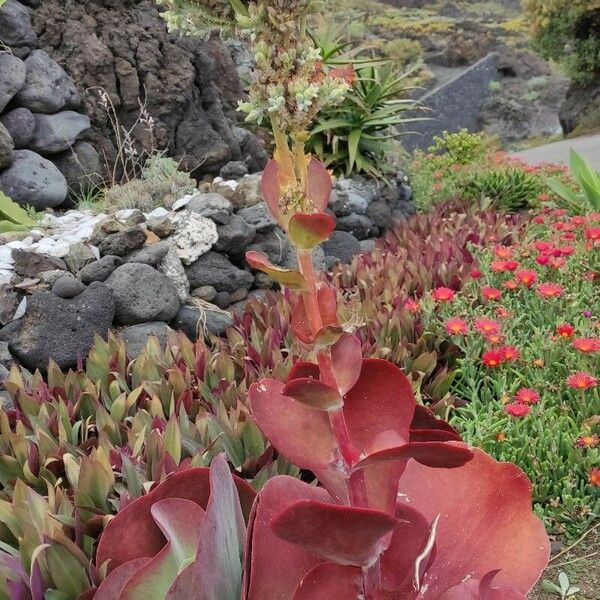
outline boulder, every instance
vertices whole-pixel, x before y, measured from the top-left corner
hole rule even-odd
[[[76,297],[86,289],[83,283],[70,273],[62,276],[56,280],[52,287],[52,292],[61,298],[68,299]]]
[[[170,245],[166,254],[158,264],[156,269],[168,278],[174,286],[181,302],[185,302],[189,296],[190,286],[184,267],[174,247]]]
[[[72,147],[64,153],[53,156],[52,161],[65,178],[68,184],[69,190],[75,194],[84,194],[92,190],[102,183],[102,168],[99,155],[95,148],[88,142],[84,141],[76,141]]]
[[[247,166],[244,162],[238,161],[231,161],[224,166],[221,170],[219,175],[225,180],[236,180],[241,178],[247,175],[249,171]]]
[[[372,233],[373,225],[369,218],[363,215],[355,213],[350,214],[337,219],[337,228],[341,231],[346,231],[351,233],[359,240],[367,239]]]
[[[217,193],[198,193],[193,196],[186,205],[186,209],[192,211],[201,216],[211,219],[220,225],[224,225],[229,222],[233,209],[233,205],[228,199]]]
[[[130,227],[117,232],[109,234],[100,242],[98,247],[101,255],[113,255],[123,257],[128,255],[143,247],[146,241],[146,233],[138,226]]]
[[[169,217],[165,215],[166,216],[155,216],[149,217],[146,223],[147,228],[160,238],[163,239],[167,238],[173,234],[177,229]]]
[[[116,212],[114,216],[118,221],[129,227],[140,224],[145,223],[146,219],[145,215],[140,209],[136,208],[131,208],[127,209],[122,209]]]
[[[344,263],[351,263],[354,256],[361,253],[361,247],[359,242],[351,233],[342,231],[334,231],[328,240],[321,245],[327,257],[333,257]]]
[[[177,251],[179,257],[185,265],[190,265],[202,255],[209,251],[218,239],[217,228],[214,222],[191,211],[186,210],[176,214],[172,219],[176,227],[176,232],[170,239]]]
[[[15,201],[24,206],[29,205],[40,211],[60,205],[67,198],[68,188],[66,180],[60,171],[48,160],[29,150],[17,150],[14,154],[14,159],[10,167],[0,174],[0,189]]]
[[[572,83],[567,92],[566,97],[560,109],[559,115],[562,128],[565,134],[569,134],[575,130],[580,126],[585,126],[587,120],[592,126],[597,122],[600,111],[600,74],[588,84],[584,85],[580,84]]]
[[[238,183],[230,198],[236,209],[241,209],[253,206],[262,202],[263,200],[261,189],[261,174],[253,174],[242,178]]]
[[[35,123],[35,127],[34,134],[30,142],[29,148],[43,155],[54,154],[68,150],[75,142],[79,135],[90,128],[90,121],[88,116],[72,111],[64,111],[54,114],[48,114],[34,113]]]
[[[174,332],[166,323],[159,321],[134,325],[124,328],[120,333],[122,338],[125,343],[127,353],[130,358],[137,358],[145,348],[151,336],[155,338],[159,341],[161,347],[165,348],[169,335]]]
[[[211,286],[218,292],[223,292],[233,293],[241,288],[251,289],[254,278],[250,272],[238,268],[229,261],[226,256],[210,250],[209,252],[199,257],[196,261],[186,268],[186,273],[192,289],[198,288],[204,286]]]
[[[30,49],[36,46],[37,37],[31,21],[31,10],[16,0],[8,0],[2,6],[0,13],[0,42],[11,48],[13,52],[22,55],[26,55]],[[0,74],[2,70],[0,67]]]
[[[11,110],[0,117],[0,123],[6,128],[13,140],[14,145],[16,149],[22,149],[27,147],[32,138],[35,127],[35,119],[32,112],[27,109],[22,107]],[[0,70],[0,77],[2,76]]]
[[[376,197],[378,190],[378,185],[376,181],[368,180],[361,176],[355,176],[351,178],[344,178],[338,179],[335,183],[329,205],[337,217],[349,215],[353,213],[361,215],[365,214],[369,205]]]
[[[0,122],[0,169],[8,168],[14,160],[14,143],[10,134],[3,124]]]
[[[218,240],[215,245],[215,249],[219,252],[229,255],[242,255],[252,242],[256,234],[256,229],[245,220],[238,215],[233,215],[228,224],[217,227],[218,236]]]
[[[81,103],[80,95],[72,80],[62,67],[43,50],[33,50],[25,61],[26,69],[26,76],[24,84],[15,97],[18,104],[27,108],[36,113],[55,113],[67,109],[77,109]]]
[[[232,303],[232,296],[229,292],[223,291],[219,291],[216,295],[214,299],[214,304],[219,308],[224,310],[228,308]]]
[[[190,339],[195,340],[202,334],[203,338],[208,333],[219,336],[229,327],[233,325],[233,320],[230,314],[214,305],[205,302],[192,305],[186,305],[182,306],[172,323],[173,327],[184,332]]]
[[[106,280],[117,268],[123,264],[123,259],[114,255],[106,255],[96,261],[84,266],[79,273],[79,277],[83,283],[87,285],[95,281],[102,282]]]
[[[196,299],[203,300],[210,303],[215,299],[217,295],[217,291],[211,286],[202,286],[197,288],[192,292],[191,296]]]
[[[28,300],[24,316],[3,328],[0,332],[0,339],[9,343],[9,351],[27,368],[45,370],[50,359],[54,360],[61,369],[76,367],[78,360],[86,358],[93,343],[95,334],[105,337],[114,315],[115,305],[112,295],[102,283],[93,283],[84,291],[73,299],[63,299],[48,291],[35,292]]]
[[[41,272],[59,269],[60,270],[67,270],[66,264],[60,259],[21,249],[12,249],[12,256],[14,263],[13,267],[15,272],[22,277],[32,278],[36,278]]]
[[[146,264],[154,267],[160,263],[166,255],[169,250],[170,245],[166,242],[161,242],[146,246],[135,252],[126,258],[126,263],[135,263]]]
[[[371,221],[374,226],[384,229],[389,229],[391,225],[392,211],[389,205],[385,201],[377,200],[379,201],[372,202],[367,209],[366,215]]]
[[[237,214],[245,220],[250,225],[256,229],[256,231],[261,232],[273,228],[277,223],[275,219],[272,215],[265,202],[261,202],[252,206],[240,209]]]
[[[170,321],[178,313],[180,302],[177,291],[169,279],[149,265],[134,263],[127,263],[116,269],[105,282],[106,286],[111,290],[115,299],[115,319],[117,323],[124,325],[143,323],[153,321]]]
[[[26,71],[26,67],[24,62],[15,56],[7,52],[0,52],[0,113],[3,111],[13,97],[15,96],[25,83]],[[0,29],[2,17],[0,12]]]

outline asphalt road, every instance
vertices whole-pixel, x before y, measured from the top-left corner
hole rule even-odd
[[[516,155],[531,164],[543,162],[561,163],[562,164],[569,165],[569,159],[570,149],[573,148],[587,160],[596,170],[600,171],[600,133],[595,135],[585,136],[557,142],[529,149],[516,153]]]

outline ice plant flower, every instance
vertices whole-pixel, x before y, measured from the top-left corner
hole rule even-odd
[[[513,361],[518,359],[520,355],[519,350],[514,346],[509,345],[499,348],[498,350],[502,355],[504,361],[507,362]]]
[[[557,284],[550,282],[546,282],[538,285],[537,287],[537,291],[540,296],[545,299],[557,298],[562,296],[564,293],[564,288]]]
[[[515,402],[505,405],[504,409],[507,414],[511,416],[516,418],[520,418],[529,415],[531,412],[531,407],[525,404]]]
[[[526,404],[534,404],[538,403],[540,399],[540,395],[538,391],[532,388],[528,388],[522,387],[516,392],[515,397],[515,401],[519,403]]]
[[[598,487],[600,487],[600,468],[596,467],[594,467],[589,471],[588,476],[588,482],[592,485]]]
[[[504,355],[501,351],[497,350],[489,350],[484,352],[481,358],[483,364],[487,367],[495,368],[501,366],[504,361]]]
[[[600,340],[593,338],[577,338],[572,341],[571,346],[575,349],[581,352],[586,353],[594,353],[600,351]]]
[[[497,245],[494,249],[494,253],[498,258],[503,259],[511,259],[513,256],[513,252],[512,248],[502,245]]]
[[[537,280],[537,273],[530,269],[523,269],[516,272],[515,275],[516,279],[522,284],[530,288]]]
[[[584,371],[578,371],[568,376],[566,382],[568,386],[574,389],[584,390],[596,387],[598,379],[589,373]]]
[[[488,343],[492,345],[496,345],[502,343],[504,340],[504,336],[498,333],[491,333],[485,335],[485,338]]]
[[[475,329],[482,334],[487,335],[495,334],[499,333],[501,329],[501,325],[497,322],[493,320],[486,317],[475,319],[474,323]]]
[[[556,326],[556,333],[561,337],[566,339],[571,338],[574,334],[575,330],[574,326],[568,323],[564,323]]]
[[[435,301],[440,302],[448,302],[452,301],[455,297],[455,293],[452,289],[445,287],[437,287],[432,293],[432,297]]]
[[[479,279],[482,277],[482,273],[481,271],[477,269],[473,269],[470,273],[470,276],[474,279]]]
[[[536,258],[536,262],[541,265],[544,266],[548,265],[550,261],[550,257],[546,254],[539,254]]]
[[[482,293],[484,300],[489,301],[496,301],[501,299],[502,293],[499,289],[490,286],[486,286],[482,288]]]
[[[468,333],[468,326],[467,322],[463,319],[457,318],[453,318],[446,321],[445,326],[447,333],[454,335],[464,335]]]
[[[408,298],[404,303],[404,308],[409,312],[413,314],[414,314],[418,313],[420,309],[420,305],[419,302],[412,298]]]
[[[518,288],[518,282],[514,279],[509,279],[503,283],[503,287],[509,290],[514,290]]]
[[[505,319],[511,316],[511,312],[503,306],[499,306],[496,310],[496,315],[501,319]]]
[[[581,435],[575,442],[575,447],[587,449],[592,448],[597,448],[600,444],[600,437],[597,435]]]
[[[598,244],[600,244],[600,227],[591,227],[585,230],[586,249],[590,250],[594,248]]]

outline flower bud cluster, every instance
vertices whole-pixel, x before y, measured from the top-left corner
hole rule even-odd
[[[323,71],[320,52],[306,32],[306,19],[315,9],[315,0],[157,0],[168,9],[164,14],[170,28],[197,34],[213,27],[235,31],[251,42],[254,51],[257,68],[257,78],[251,87],[247,101],[240,102],[239,109],[247,115],[246,120],[260,124],[269,120],[281,131],[294,137],[308,130],[317,113],[324,107],[337,104],[342,100],[350,85],[343,78],[333,77]]]

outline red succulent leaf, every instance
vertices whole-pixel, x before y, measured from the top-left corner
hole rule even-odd
[[[305,361],[296,361],[293,365],[291,369],[287,379],[287,384],[295,379],[304,378],[308,378],[319,379],[320,375],[320,370],[317,364]]]
[[[496,577],[499,587],[511,586],[524,595],[532,588],[547,563],[549,555],[549,543],[543,524],[531,511],[531,484],[523,472],[515,465],[498,462],[479,449],[473,449],[474,459],[454,470],[438,469],[432,470],[414,461],[408,463],[400,481],[399,496],[412,506],[417,506],[426,519],[431,520],[440,515],[436,538],[436,556],[424,577],[427,592],[433,599],[463,582],[467,572],[474,579],[481,579],[492,570],[502,568]],[[453,445],[457,442],[446,442]]]
[[[462,441],[458,434],[440,429],[415,429],[417,430],[410,429],[410,442],[431,442],[438,441],[442,442],[451,441]]]
[[[321,212],[325,211],[330,199],[332,188],[332,179],[330,174],[323,163],[314,157],[312,157],[308,165],[307,182],[306,195],[311,204],[317,211]]]
[[[282,268],[272,264],[264,253],[253,251],[246,252],[246,260],[251,267],[260,271],[266,274],[272,279],[282,285],[294,290],[302,290],[306,288],[306,282],[300,271]]]
[[[305,575],[322,561],[299,546],[285,541],[275,535],[271,528],[272,519],[298,500],[312,500],[320,502],[332,502],[331,496],[323,489],[309,485],[295,478],[286,476],[278,476],[268,481],[262,490],[253,509],[249,525],[246,546],[246,565],[244,579],[244,600],[275,600],[292,598],[294,592]]]
[[[337,290],[332,286],[322,282],[318,284],[317,297],[322,320],[323,328],[334,327],[338,326],[337,307]],[[319,332],[314,332],[311,328],[307,315],[303,298],[299,298],[292,309],[291,326],[294,333],[303,343],[313,344]]]
[[[361,341],[356,337],[350,334],[344,334],[340,338],[331,348],[332,367],[339,390],[342,396],[346,395],[357,382],[360,376],[362,365]]]
[[[167,542],[160,551],[133,574],[126,582],[119,596],[119,600],[144,600],[151,597],[161,598],[165,596],[181,571],[191,562],[195,559],[201,535],[205,512],[194,501],[175,498],[168,498],[155,503],[151,509],[151,513]]]
[[[96,563],[99,567],[108,561],[108,572],[117,567],[136,558],[156,555],[164,545],[165,539],[152,517],[151,510],[155,503],[167,498],[179,498],[193,501],[204,509],[207,505],[210,493],[209,468],[191,468],[171,475],[162,483],[149,493],[131,502],[109,522],[100,538],[97,551]],[[249,515],[256,493],[249,484],[238,477],[234,477],[244,514]]]
[[[444,420],[439,418],[429,409],[421,405],[416,405],[414,415],[410,427],[411,433],[416,430],[439,430],[448,432],[455,435],[456,441],[462,441],[460,436],[456,430]]]
[[[342,398],[337,390],[332,388],[316,379],[310,378],[298,378],[286,384],[283,389],[282,393],[307,406],[318,410],[329,411],[339,409],[343,403]]]
[[[460,584],[452,588],[442,595],[441,600],[526,600],[525,595],[511,586],[503,586],[499,588],[491,588],[492,581],[500,570],[494,570],[485,575],[481,580],[471,579]]]
[[[373,452],[362,459],[354,466],[355,470],[365,468],[377,464],[385,462],[413,459],[422,464],[429,467],[450,469],[459,467],[466,463],[473,458],[473,453],[468,447],[450,444],[440,441],[410,442],[400,446],[387,448]]]
[[[327,240],[335,229],[336,224],[335,219],[328,214],[323,212],[317,213],[297,213],[293,215],[289,222],[289,236],[295,246],[305,250],[310,250]]]
[[[129,579],[151,559],[148,557],[141,557],[123,564],[112,570],[106,577],[101,584],[93,597],[96,600],[113,600],[120,599],[122,590]]]
[[[279,178],[279,164],[274,160],[270,158],[262,174],[261,181],[261,189],[263,197],[270,211],[283,229],[287,229],[287,221],[283,213],[281,202],[282,197],[281,184]]]
[[[278,381],[266,379],[253,384],[250,388],[248,397],[253,418],[273,446],[289,460],[302,468],[312,469],[325,468],[335,461],[336,454],[336,444],[327,413],[307,407],[284,394],[284,384]]]
[[[357,567],[339,565],[332,563],[323,563],[313,568],[303,579],[294,594],[292,600],[355,600],[363,590],[363,578],[361,569]]]
[[[370,566],[378,558],[385,546],[383,538],[398,525],[396,519],[385,513],[369,509],[350,506],[342,506],[310,500],[301,500],[289,506],[275,517],[271,524],[272,529],[277,536],[284,540],[301,546],[309,552],[323,559],[340,564],[360,566]]]

